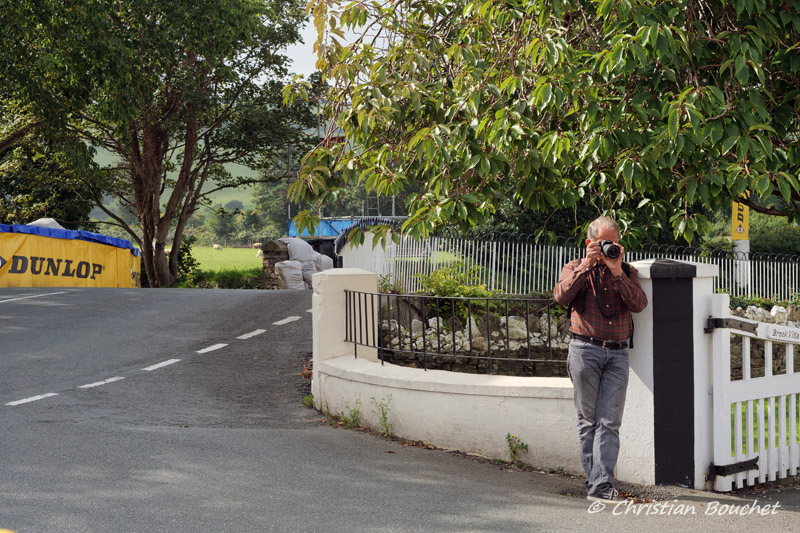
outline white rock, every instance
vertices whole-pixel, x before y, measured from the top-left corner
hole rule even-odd
[[[786,324],[787,320],[787,311],[784,307],[776,305],[771,309],[770,314],[776,323],[781,324]]]
[[[421,335],[423,331],[423,324],[420,320],[414,319],[412,322],[412,333],[414,336]]]
[[[758,307],[752,305],[747,307],[745,311],[745,318],[756,321],[763,321],[763,316],[762,312],[766,312],[766,311]]]
[[[544,313],[540,318],[540,330],[545,337],[548,331],[548,321],[549,319],[549,331],[551,336],[555,337],[558,333],[558,322],[555,318],[551,317],[548,319],[548,314]]]
[[[507,319],[508,327],[508,338],[511,340],[521,340],[527,338],[527,323],[522,317],[512,316]],[[505,335],[506,331],[506,317],[502,317],[500,323],[500,329],[502,334]]]

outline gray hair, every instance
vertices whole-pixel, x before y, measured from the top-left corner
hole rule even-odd
[[[602,228],[610,229],[615,231],[618,238],[621,237],[619,226],[613,219],[607,216],[603,216],[592,221],[587,228],[587,238],[593,241],[596,240],[598,231]]]

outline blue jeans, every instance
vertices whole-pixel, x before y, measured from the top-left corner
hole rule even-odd
[[[629,374],[629,360],[627,350],[612,350],[574,339],[570,342],[567,363],[567,370],[574,387],[574,401],[577,412],[579,442],[582,464],[587,476],[586,487],[590,495],[608,492],[614,485],[614,476],[613,471],[616,465],[620,448],[619,431],[623,414]]]

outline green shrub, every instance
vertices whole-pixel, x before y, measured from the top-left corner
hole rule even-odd
[[[260,268],[253,268],[244,270],[230,269],[215,271],[194,270],[192,275],[175,286],[185,288],[237,289],[254,289],[259,288],[262,272]]]
[[[485,284],[480,284],[480,277],[481,267],[474,265],[468,268],[460,262],[447,267],[440,268],[428,275],[420,274],[415,275],[421,286],[419,293],[444,298],[473,298],[486,299],[485,303],[456,300],[452,301],[440,300],[433,304],[428,316],[440,316],[450,327],[466,321],[470,313],[476,320],[487,311],[497,311],[500,307],[502,302],[493,299],[503,296],[502,291],[488,289]],[[456,317],[459,321],[451,320]]]
[[[486,284],[480,284],[480,277],[481,267],[474,265],[468,268],[460,261],[448,267],[441,268],[428,275],[418,273],[415,277],[419,280],[421,288],[418,292],[432,296],[449,297],[490,298],[501,296],[501,291],[487,289]]]
[[[194,276],[199,266],[198,262],[194,257],[192,253],[192,247],[196,241],[196,237],[194,236],[183,237],[178,253],[178,281],[189,279]]]
[[[754,295],[748,295],[746,296],[730,296],[730,308],[735,309],[738,307],[745,309],[750,306],[754,306],[768,310],[771,310],[773,306],[778,305],[785,307],[789,304],[789,302],[770,299]]]

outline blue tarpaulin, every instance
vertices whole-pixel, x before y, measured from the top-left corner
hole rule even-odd
[[[320,220],[320,226],[315,233],[313,237],[336,237],[345,229],[353,224],[356,219],[351,217],[346,218],[336,219],[324,219]],[[289,237],[312,237],[312,236],[306,229],[302,234],[298,234],[297,225],[292,221],[289,222]]]
[[[109,245],[114,247],[128,249],[132,250],[135,256],[140,256],[140,251],[132,245],[129,241],[122,239],[82,230],[69,230],[27,225],[12,225],[0,224],[0,232],[26,234],[55,238],[71,240],[80,240]]]

